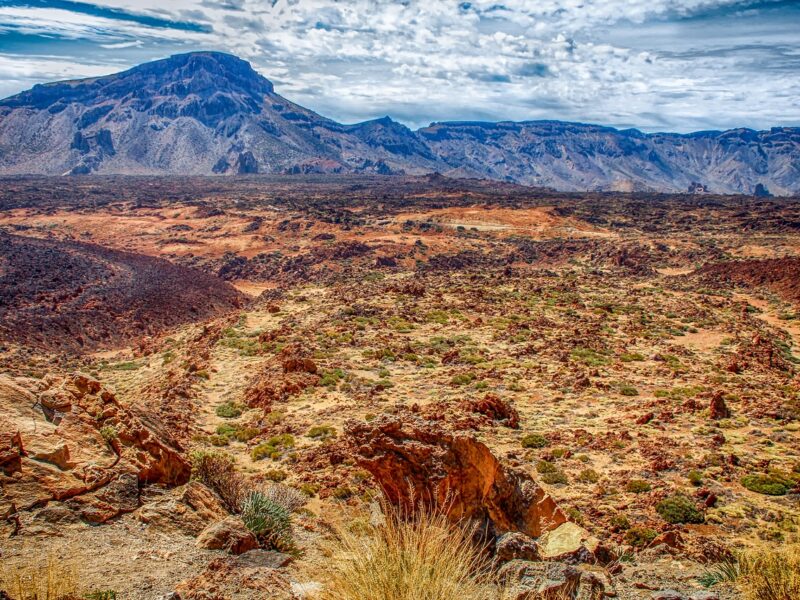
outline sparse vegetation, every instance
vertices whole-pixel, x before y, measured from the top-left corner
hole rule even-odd
[[[241,517],[246,526],[250,529],[263,544],[282,551],[294,551],[294,543],[291,522],[291,511],[259,491],[252,491],[247,494],[242,503]]]
[[[678,494],[667,497],[656,505],[656,510],[663,519],[669,523],[673,524],[694,523],[701,523],[705,520],[703,514],[691,499],[683,495]]]
[[[531,433],[522,438],[521,445],[525,448],[543,448],[547,446],[549,442],[548,442],[547,438],[540,434],[536,433]]]
[[[626,484],[626,492],[637,494],[651,491],[652,487],[647,481],[634,479],[630,481]]]
[[[482,558],[479,549],[473,546],[469,535],[451,524],[441,515],[422,512],[402,518],[390,510],[381,525],[360,527],[355,531],[344,526],[338,529],[336,539],[326,548],[328,557],[323,566],[326,585],[322,593],[322,600],[410,600],[419,598],[422,591],[427,598],[439,600],[485,600],[490,597],[486,584],[480,577]]]

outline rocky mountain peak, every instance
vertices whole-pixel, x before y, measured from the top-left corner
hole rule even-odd
[[[249,63],[232,55],[219,52],[194,52],[173,56],[141,65],[120,73],[102,77],[37,85],[27,91],[0,102],[0,106],[15,108],[48,109],[52,113],[71,103],[90,105],[128,101],[134,98],[151,100],[170,96],[180,101],[191,96],[204,100],[222,94],[249,98],[256,104],[263,102],[263,95],[275,93],[272,83],[255,71]]]

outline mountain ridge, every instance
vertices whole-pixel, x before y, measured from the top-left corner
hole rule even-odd
[[[752,193],[800,194],[800,128],[776,127],[761,132],[746,128],[686,133],[646,133],[639,130],[553,120],[521,121],[443,121],[413,130],[387,116],[355,124],[341,124],[276,94],[273,84],[240,58],[224,53],[206,51],[175,55],[103,77],[42,84],[0,102],[0,174],[72,174],[211,175],[265,173],[441,173],[453,177],[480,177],[570,191],[632,191]]]

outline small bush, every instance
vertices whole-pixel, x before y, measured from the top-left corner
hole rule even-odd
[[[305,483],[300,486],[300,491],[304,494],[309,497],[313,497],[318,493],[321,488],[320,484],[310,483]]]
[[[264,544],[281,551],[290,551],[294,549],[294,545],[291,526],[291,512],[262,493],[254,490],[246,496],[242,504],[241,517],[248,529]]]
[[[703,513],[699,510],[691,499],[683,495],[677,494],[666,498],[657,504],[656,510],[661,517],[670,524],[696,523],[703,523],[705,519]]]
[[[544,474],[541,478],[543,482],[551,485],[562,484],[568,484],[568,479],[566,475],[563,471],[557,470],[556,472]]]
[[[456,375],[452,377],[451,382],[452,385],[467,385],[471,383],[475,379],[475,375],[472,373],[466,373],[462,374]]]
[[[597,472],[592,469],[586,469],[581,471],[577,478],[579,482],[584,483],[598,483],[600,476]]]
[[[718,563],[710,565],[698,579],[699,583],[705,587],[711,587],[717,584],[725,582],[734,582],[741,576],[740,568],[738,560],[734,559],[729,559]]]
[[[521,441],[521,445],[525,448],[543,448],[547,446],[549,442],[543,435],[537,433],[533,433],[523,437]]]
[[[688,475],[688,479],[691,484],[696,487],[702,485],[703,479],[702,472],[695,470],[691,470]]]
[[[347,485],[343,485],[334,488],[331,492],[332,497],[338,500],[346,500],[353,496],[353,492],[351,488]]]
[[[617,531],[626,531],[630,529],[631,525],[629,519],[625,515],[621,514],[617,514],[611,518],[610,523],[613,529]]]
[[[537,462],[536,467],[537,472],[541,474],[555,473],[559,470],[553,463],[546,461],[542,460]]]
[[[628,385],[621,386],[619,391],[621,395],[633,397],[634,396],[638,396],[639,394],[638,390],[635,387]]]
[[[626,533],[625,538],[626,542],[634,547],[641,548],[645,547],[657,537],[657,532],[653,529],[641,527],[631,527]]]
[[[746,489],[760,494],[776,496],[781,496],[786,494],[793,488],[794,484],[792,480],[777,473],[769,474],[757,474],[744,476],[740,482]]]
[[[191,454],[192,472],[192,479],[199,481],[217,493],[230,512],[239,512],[245,489],[243,477],[235,469],[234,460],[228,455],[218,452],[197,451]]]
[[[627,483],[626,487],[626,491],[630,493],[643,493],[651,491],[651,485],[647,481],[641,480],[632,480]]]
[[[240,405],[230,402],[226,402],[216,407],[216,415],[222,418],[237,418],[242,415],[243,409]]]
[[[118,433],[115,427],[110,425],[101,428],[100,433],[104,440],[108,443],[110,443],[118,437]]]
[[[314,426],[308,431],[307,436],[313,439],[326,439],[336,437],[337,433],[334,427],[328,426]]]
[[[272,469],[264,473],[264,476],[267,480],[275,482],[281,482],[285,480],[288,476],[286,472],[282,470],[278,469]]]
[[[251,458],[255,461],[261,460],[268,457],[277,460],[281,458],[287,449],[294,447],[294,439],[292,435],[288,434],[281,434],[270,438],[270,439],[254,447],[251,451]]]

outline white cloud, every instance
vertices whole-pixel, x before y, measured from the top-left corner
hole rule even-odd
[[[76,13],[23,7],[0,9],[0,31],[12,28],[25,34],[91,41],[128,64],[163,55],[154,44],[183,44],[186,49],[221,48],[250,60],[285,96],[331,117],[350,122],[388,114],[415,126],[446,119],[570,119],[649,129],[689,129],[743,125],[800,124],[800,41],[790,28],[791,16],[800,17],[798,7],[770,8],[770,3],[733,0],[475,0],[462,3],[440,0],[274,0],[112,0],[102,5],[176,21],[193,21],[212,27],[210,33],[192,32]],[[19,58],[31,75],[0,84],[0,92],[52,77],[52,70],[32,71],[30,57]],[[77,52],[70,63],[82,75],[92,75],[92,60]],[[741,8],[750,9],[746,17],[735,14]]]

